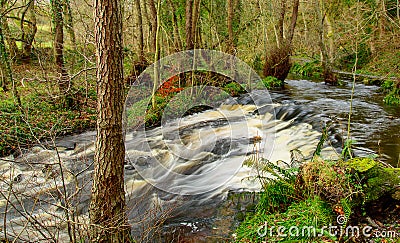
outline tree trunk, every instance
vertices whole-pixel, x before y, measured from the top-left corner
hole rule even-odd
[[[228,44],[227,49],[229,54],[233,54],[235,47],[234,49],[233,37],[234,39],[233,32],[233,25],[234,11],[233,0],[228,0],[227,3],[227,19],[228,37]]]
[[[3,91],[8,91],[7,84],[8,83],[12,85],[12,90],[14,98],[16,101],[17,105],[21,106],[21,102],[16,85],[13,78],[13,74],[11,65],[6,48],[2,29],[2,25],[0,25],[0,53],[1,63],[6,74],[6,78],[3,79],[8,81],[3,81],[2,85]]]
[[[53,13],[54,35],[54,48],[55,62],[57,67],[57,71],[59,75],[58,83],[60,94],[65,97],[64,104],[68,108],[72,107],[72,98],[69,94],[70,88],[71,83],[70,82],[69,76],[65,67],[64,62],[63,48],[64,44],[63,20],[63,6],[61,0],[51,0],[52,7]]]
[[[179,31],[178,21],[176,13],[176,8],[174,4],[171,0],[168,0],[168,2],[171,8],[172,14],[173,34],[174,32],[173,38],[174,36],[174,43],[175,51],[177,52],[182,50],[182,46],[183,46]]]
[[[144,43],[143,24],[143,19],[141,7],[140,0],[135,0],[136,10],[137,10],[138,28],[138,35],[139,53],[139,60],[140,62],[144,62],[145,57],[144,56]]]
[[[23,40],[22,55],[23,62],[30,63],[32,51],[32,44],[34,40],[37,30],[36,20],[35,7],[35,1],[31,0],[29,0],[25,9],[22,14],[21,21],[21,27],[22,35],[21,39]],[[25,15],[28,14],[29,20],[30,21],[25,21]],[[26,31],[25,29],[25,23],[27,27]]]
[[[291,19],[291,22],[288,35],[287,40],[289,44],[290,45],[291,45],[293,38],[296,25],[298,16],[299,0],[294,0],[293,3],[293,7]]]
[[[11,32],[9,28],[8,23],[6,16],[3,16],[3,18],[1,18],[1,27],[3,31],[3,34],[8,45],[9,52],[10,56],[10,59],[13,59],[19,56],[19,53],[17,45],[15,39],[13,39]]]
[[[325,9],[323,4],[323,0],[317,0],[316,3],[317,8],[316,10],[319,23],[318,30],[319,37],[318,44],[320,48],[322,60],[321,59],[324,80],[326,84],[336,85],[337,83],[337,78],[335,74],[333,73],[332,69],[332,65],[329,58],[329,55],[324,42],[324,31],[325,13]]]
[[[149,6],[151,13],[151,19],[150,17],[151,23],[151,40],[152,50],[154,54],[156,52],[156,48],[157,30],[157,11],[154,0],[148,0]]]
[[[161,0],[158,0],[157,5],[157,10],[156,8],[157,15],[156,32],[155,30],[156,36],[155,48],[154,59],[154,70],[153,72],[154,76],[154,80],[152,94],[152,106],[154,109],[156,105],[155,94],[157,90],[158,86],[161,82],[160,81],[159,62],[158,62],[160,58],[160,47],[159,43],[160,33],[160,15],[159,17],[160,10]]]
[[[189,50],[194,49],[193,34],[192,28],[193,24],[192,22],[193,20],[193,0],[186,0],[186,15],[185,13],[186,20],[185,24],[186,38],[186,49]]]
[[[132,241],[130,234],[130,228],[128,224],[125,209],[124,174],[124,164],[125,152],[122,119],[124,104],[123,59],[122,30],[122,10],[121,1],[117,0],[95,0],[95,38],[97,57],[96,61],[97,67],[97,110],[98,114],[97,123],[97,132],[93,180],[92,195],[90,207],[91,242],[128,242]]]
[[[292,46],[292,41],[297,20],[299,4],[299,0],[294,0],[290,26],[287,34],[285,39],[284,30],[284,24],[286,8],[286,0],[281,0],[280,5],[280,13],[278,21],[278,45],[271,50],[267,51],[266,60],[264,67],[263,72],[265,76],[273,76],[282,81],[284,81],[289,73],[291,66],[290,58],[291,54]],[[284,83],[282,82],[282,86]]]
[[[72,44],[73,50],[76,50],[76,39],[73,22],[72,9],[71,10],[70,0],[64,0],[63,4],[65,16],[66,29],[70,37],[71,42]]]
[[[194,0],[193,10],[192,19],[192,23],[191,32],[192,30],[191,36],[192,34],[193,48],[191,49],[197,48],[197,47],[199,43],[200,39],[197,34],[199,33],[198,27],[197,23],[198,23],[200,8],[200,6],[201,0]]]
[[[280,47],[280,45],[283,45],[284,39],[284,24],[286,9],[286,0],[281,0],[280,5],[280,10],[278,20],[278,47]]]

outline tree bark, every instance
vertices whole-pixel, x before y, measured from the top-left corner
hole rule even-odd
[[[30,63],[31,59],[32,49],[32,44],[34,40],[37,30],[36,20],[35,7],[35,1],[33,0],[29,0],[22,14],[20,23],[21,27],[22,35],[21,39],[23,40],[22,53],[22,58],[24,62],[29,63]],[[25,17],[27,13],[30,21],[25,21]],[[27,31],[25,31],[25,23],[27,27]]]
[[[322,58],[321,62],[323,71],[323,75],[325,83],[327,84],[336,85],[337,83],[337,78],[335,74],[333,73],[332,68],[333,70],[332,65],[330,61],[329,56],[327,49],[325,45],[324,36],[325,11],[324,5],[323,4],[323,0],[317,0],[316,3],[317,9],[316,9],[319,22],[318,32],[319,36],[318,44],[320,48]]]
[[[151,40],[152,50],[154,54],[156,52],[156,48],[157,30],[157,11],[154,0],[149,0],[149,6],[151,13],[151,19],[150,17],[151,23]]]
[[[192,28],[193,14],[193,0],[186,0],[186,10],[185,14],[186,20],[185,24],[186,38],[186,49],[189,50],[194,49],[193,34]]]
[[[174,4],[171,0],[168,0],[168,2],[171,8],[172,14],[173,33],[175,50],[177,52],[182,50],[182,46],[183,46],[179,31],[178,21],[176,13],[176,8]]]
[[[13,39],[11,32],[9,28],[8,22],[6,16],[3,16],[3,18],[1,18],[1,23],[4,37],[8,45],[8,46],[10,57],[8,58],[13,59],[19,56],[19,53],[17,45],[15,39]]]
[[[233,54],[234,50],[234,44],[233,37],[234,39],[233,32],[233,21],[234,15],[233,4],[233,0],[228,0],[227,3],[227,19],[228,37],[228,48],[227,46],[228,52],[229,54]]]
[[[284,39],[284,23],[286,11],[286,0],[281,0],[280,5],[280,10],[278,20],[278,47],[281,45],[283,45]]]
[[[6,48],[3,33],[2,27],[0,24],[0,53],[1,59],[0,64],[4,67],[7,77],[3,80],[7,80],[8,81],[3,81],[2,87],[4,92],[8,90],[7,86],[7,82],[12,85],[12,90],[14,98],[15,99],[18,106],[21,106],[21,102],[16,85],[13,78],[13,74],[11,65]],[[1,15],[0,18],[2,18]]]
[[[298,16],[299,0],[294,0],[293,3],[293,7],[292,11],[291,22],[288,35],[287,40],[290,44],[291,45],[293,38],[296,25]]]
[[[143,19],[141,7],[140,0],[135,0],[136,9],[137,13],[138,25],[138,35],[139,53],[139,58],[140,62],[144,62],[145,57],[144,56],[144,43],[143,24]]]
[[[65,97],[65,104],[68,108],[72,107],[72,98],[69,94],[71,84],[69,76],[64,64],[64,57],[63,52],[64,42],[63,19],[63,5],[61,0],[51,0],[53,16],[54,32],[54,48],[55,62],[57,67],[57,71],[59,75],[58,83],[60,94]]]
[[[122,120],[124,105],[123,60],[122,29],[122,8],[120,0],[95,0],[95,38],[97,57],[96,61],[97,67],[97,110],[98,114],[97,123],[97,132],[93,180],[92,195],[90,207],[91,237],[91,242],[131,242],[130,229],[127,220],[125,209],[124,174],[124,164],[125,152]]]
[[[201,0],[194,0],[193,9],[192,19],[192,23],[191,32],[192,30],[191,36],[192,34],[193,48],[191,49],[197,48],[198,45],[200,40],[199,36],[197,35],[199,32],[198,25],[197,25],[199,17],[200,7]]]

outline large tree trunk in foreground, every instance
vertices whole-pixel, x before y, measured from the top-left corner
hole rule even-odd
[[[121,1],[117,0],[95,0],[95,35],[97,55],[97,110],[98,114],[97,123],[97,133],[93,180],[92,195],[90,207],[91,237],[91,242],[130,242],[130,228],[128,224],[125,209],[124,174],[124,164],[125,152],[122,122],[124,103],[123,60],[122,31],[122,16]]]

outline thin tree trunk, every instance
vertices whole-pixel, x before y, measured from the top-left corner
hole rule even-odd
[[[321,60],[323,72],[324,79],[325,83],[334,85],[337,83],[337,79],[336,75],[332,72],[332,65],[329,59],[329,57],[324,41],[324,32],[325,12],[323,0],[318,0],[316,1],[317,11],[317,15],[319,22],[318,30],[319,38],[318,44],[320,48],[322,60]]]
[[[64,0],[63,7],[64,5],[65,20],[66,26],[65,26],[68,33],[69,34],[73,49],[74,50],[76,50],[76,39],[73,22],[72,9],[71,10],[70,0]]]
[[[150,52],[152,48],[149,40],[152,32],[151,17],[151,13],[149,13],[149,10],[147,5],[148,3],[148,1],[144,1],[143,5],[141,6],[143,7],[142,11],[144,15],[146,20],[147,32],[144,32],[145,41],[146,43],[148,52]]]
[[[293,3],[293,7],[292,11],[291,22],[288,35],[287,40],[289,44],[290,45],[291,45],[293,38],[296,25],[298,16],[299,0],[294,0]]]
[[[283,46],[284,38],[284,24],[286,9],[286,0],[281,0],[280,5],[280,9],[278,21],[278,46],[279,48],[282,44]]]
[[[123,55],[122,34],[122,8],[120,0],[95,0],[95,38],[97,57],[96,61],[97,67],[97,110],[98,114],[97,123],[97,132],[93,179],[92,195],[90,207],[91,242],[131,242],[130,229],[127,220],[125,209],[124,174],[124,166],[125,152],[122,119],[124,107]]]
[[[234,12],[233,8],[234,8],[233,4],[233,0],[228,0],[227,3],[227,19],[228,37],[228,45],[227,49],[229,54],[233,54],[234,50],[234,46],[233,39],[234,38],[233,33],[233,24]]]
[[[330,18],[328,14],[327,14],[325,18],[326,19],[327,33],[327,39],[329,48],[328,51],[328,59],[330,63],[333,63],[334,59],[334,38],[333,40],[334,31],[332,25],[332,21],[331,23]]]
[[[21,20],[20,22],[22,34],[23,46],[22,50],[23,54],[22,57],[24,61],[24,62],[29,63],[31,59],[32,48],[32,44],[34,40],[37,30],[36,20],[35,5],[34,6],[35,2],[34,0],[29,0],[25,9],[22,14]],[[25,21],[25,15],[28,14],[29,20],[30,21]],[[25,23],[27,23],[27,30],[25,30]]]
[[[198,47],[196,46],[200,43],[197,42],[200,41],[197,34],[199,33],[198,29],[198,25],[197,25],[199,17],[200,7],[201,0],[194,0],[193,10],[192,19],[192,28],[191,26],[193,45],[193,49]]]
[[[193,36],[192,26],[193,26],[192,22],[193,14],[193,0],[186,0],[186,15],[185,13],[186,21],[185,25],[186,37],[186,49],[189,50],[194,49]]]
[[[8,91],[7,84],[8,83],[12,85],[12,90],[14,98],[15,99],[18,106],[21,106],[21,102],[16,85],[13,78],[13,74],[11,65],[6,48],[3,33],[2,27],[0,24],[0,49],[1,61],[4,67],[6,74],[7,78],[3,79],[8,81],[7,82],[3,82],[2,87],[4,91]]]
[[[11,32],[9,28],[8,22],[6,16],[5,16],[1,19],[1,23],[0,23],[2,26],[3,32],[6,42],[7,42],[10,55],[11,60],[12,59],[19,56],[19,53],[17,45],[15,39],[13,39]]]
[[[69,97],[70,85],[71,85],[70,81],[69,76],[65,67],[64,62],[63,48],[64,44],[63,20],[63,6],[60,0],[51,0],[52,8],[53,12],[54,34],[54,44],[55,62],[57,67],[57,71],[60,77],[59,78],[58,83],[60,94],[66,97],[65,101],[66,101],[65,105],[68,107],[72,107],[72,97]]]
[[[151,24],[152,28],[151,33],[151,41],[153,54],[154,53],[156,52],[156,48],[157,30],[156,31],[157,27],[157,11],[154,0],[148,0],[149,2],[149,6],[151,13]]]
[[[137,10],[138,28],[138,35],[139,53],[139,58],[140,62],[143,62],[145,58],[144,55],[144,42],[143,23],[143,19],[141,7],[140,2],[140,0],[135,0],[136,10]]]
[[[174,4],[171,0],[168,0],[170,6],[172,11],[172,20],[174,37],[174,41],[175,51],[181,51],[182,49],[182,41],[180,37],[179,29],[178,24],[178,20],[176,14],[176,8]]]
[[[155,99],[155,95],[157,88],[160,83],[159,62],[158,62],[160,58],[160,48],[159,44],[160,32],[160,20],[159,16],[161,0],[158,0],[157,5],[156,13],[157,11],[157,13],[156,34],[155,53],[154,56],[154,80],[152,94],[152,106],[154,109],[156,104]]]

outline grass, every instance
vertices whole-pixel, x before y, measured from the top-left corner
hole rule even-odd
[[[0,138],[0,156],[4,156],[19,150],[19,149],[29,147],[51,137],[68,134],[85,130],[94,127],[96,118],[95,109],[95,85],[94,81],[90,82],[88,89],[88,96],[86,100],[86,88],[83,81],[77,81],[71,91],[74,98],[75,106],[70,109],[65,108],[58,94],[57,84],[55,79],[56,75],[51,67],[45,70],[41,69],[35,69],[35,63],[29,67],[14,65],[14,78],[16,82],[21,100],[21,106],[17,105],[11,92],[0,92],[0,132],[2,135]],[[40,77],[44,72],[48,79],[43,79]]]
[[[377,205],[383,210],[389,211],[388,208],[394,208],[394,213],[399,202],[400,168],[391,168],[371,158],[355,158],[347,160],[343,159],[335,161],[324,160],[316,155],[309,161],[303,161],[303,165],[298,168],[283,169],[264,159],[257,160],[250,158],[244,162],[249,166],[257,166],[258,176],[263,186],[255,212],[249,212],[236,230],[236,242],[330,242],[355,240],[359,241],[360,237],[356,239],[339,231],[333,234],[327,231],[327,227],[332,226],[345,228],[349,226],[362,227],[364,218],[373,217],[373,212],[365,209],[368,205]],[[393,228],[393,224],[389,223],[380,230],[400,230],[399,225]],[[389,204],[384,203],[383,197],[389,198]],[[385,242],[395,242],[387,238]]]

